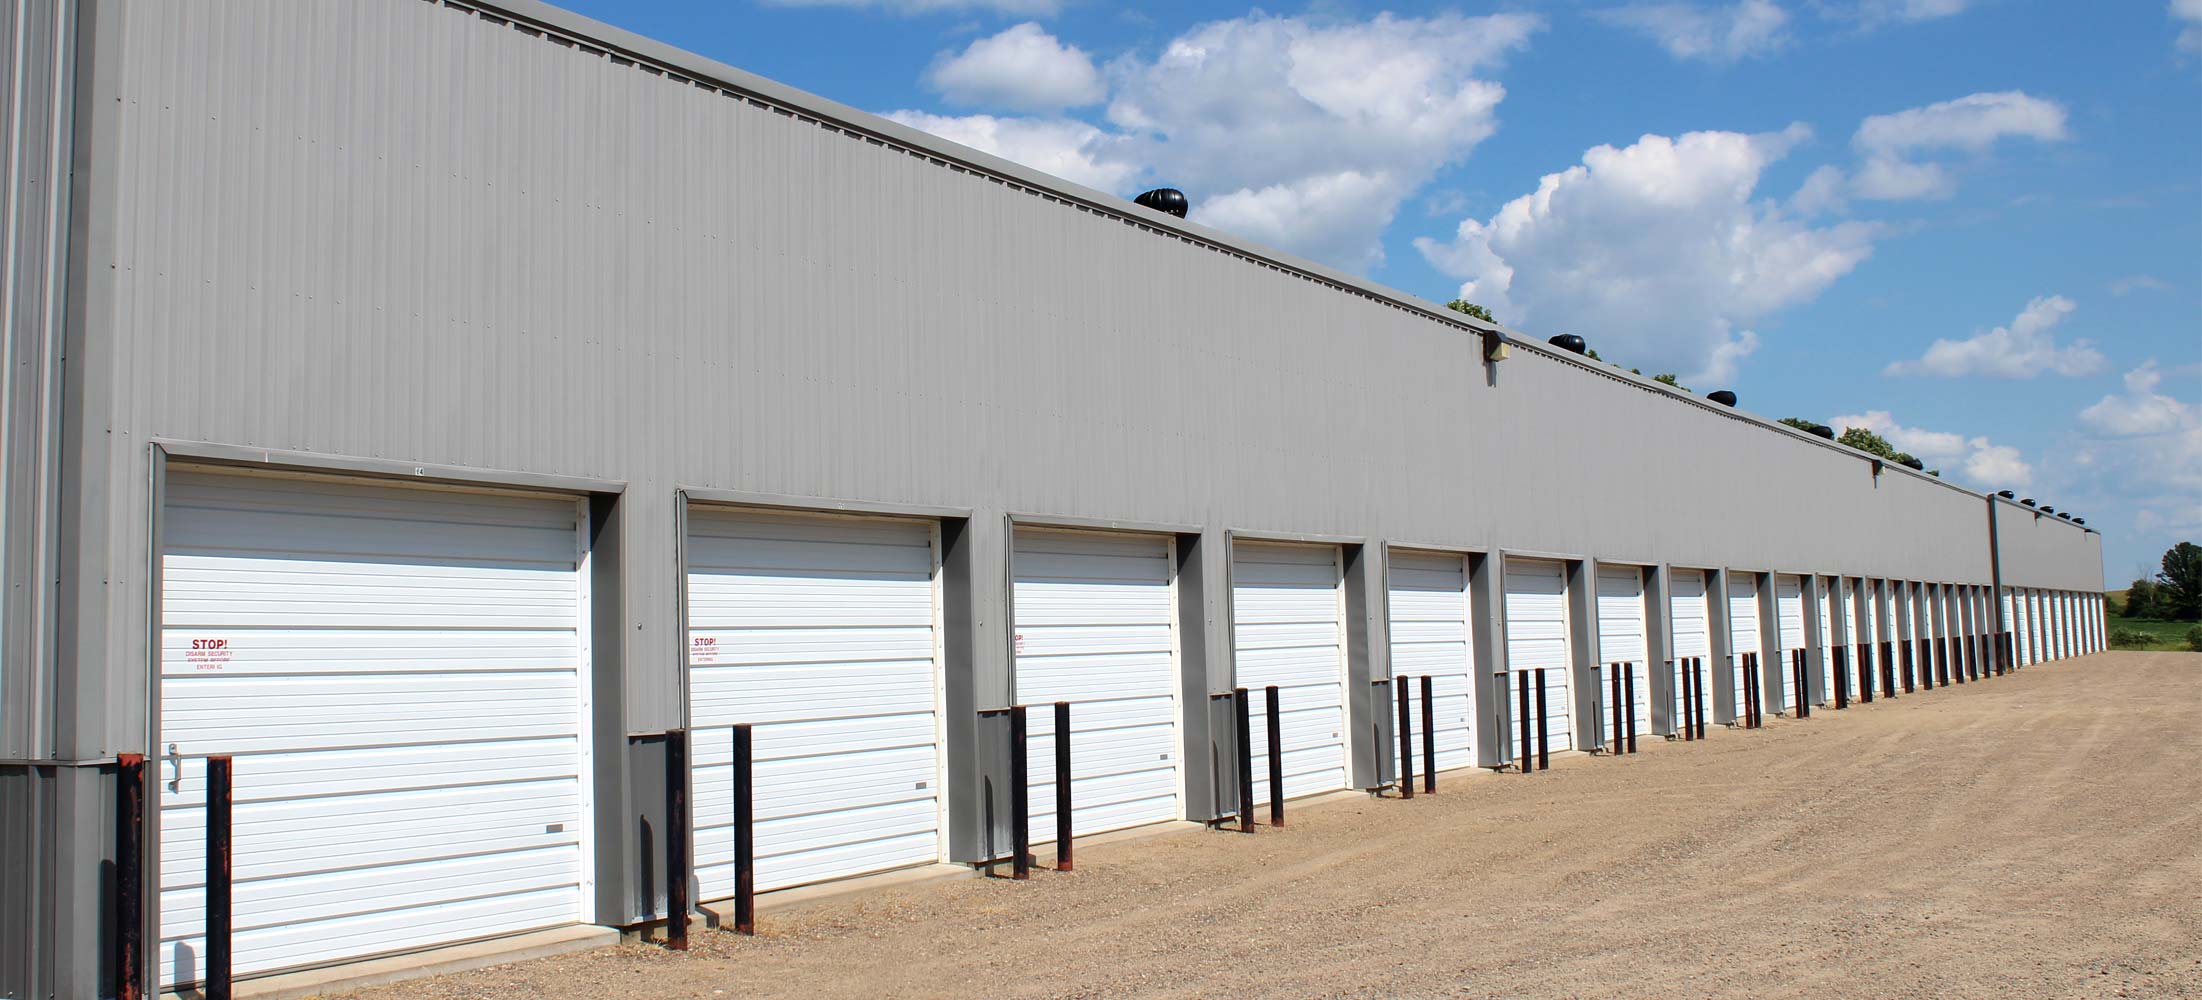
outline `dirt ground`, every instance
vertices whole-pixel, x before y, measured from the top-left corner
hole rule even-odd
[[[1081,848],[1075,874],[1036,873],[1030,883],[958,878],[763,913],[758,939],[698,929],[696,950],[678,955],[640,944],[423,980],[356,994],[363,1000],[751,997],[2202,997],[2202,654],[2106,653],[1975,683],[1684,743],[1657,743],[1622,759],[1570,758],[1537,775],[1448,774],[1434,797],[1323,802],[1293,811],[1286,828],[1247,835],[1205,831]]]

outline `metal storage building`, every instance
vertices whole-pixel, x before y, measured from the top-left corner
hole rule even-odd
[[[1446,763],[1495,767],[1513,759],[1515,671],[1543,665],[1552,749],[1587,745],[1606,729],[1598,658],[1644,657],[1644,726],[1674,731],[1673,657],[1705,655],[1717,722],[1739,710],[1741,653],[1757,653],[1777,711],[1794,616],[1776,572],[1851,580],[1867,635],[1887,632],[1865,595],[1881,579],[1934,580],[2039,597],[2044,657],[2074,653],[2102,582],[2097,535],[1312,264],[976,152],[530,0],[301,0],[289,3],[21,0],[7,24],[6,267],[0,645],[0,996],[100,996],[115,989],[117,754],[146,754],[156,779],[143,846],[149,974],[170,985],[199,976],[198,846],[209,754],[235,754],[237,971],[252,975],[563,924],[633,925],[662,916],[667,730],[688,731],[697,890],[726,890],[729,725],[756,724],[759,881],[773,887],[991,853],[1007,776],[981,713],[1019,701],[1073,701],[1079,832],[1221,813],[1211,698],[1236,686],[1281,687],[1288,795],[1381,785],[1393,771],[1383,680],[1443,675]]]

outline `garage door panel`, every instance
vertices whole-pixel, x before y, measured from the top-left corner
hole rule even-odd
[[[459,785],[573,778],[570,763],[578,749],[571,735],[551,738],[474,743],[253,754],[251,767],[240,769],[234,780],[234,798],[269,799],[309,795],[337,795],[373,791],[401,791]],[[170,805],[184,807],[203,803],[205,781],[190,779],[177,791],[166,792]],[[187,763],[186,776],[196,774],[203,762]],[[163,762],[163,779],[173,771]]]
[[[722,619],[699,617],[708,613],[691,607],[691,621],[711,620],[712,626],[691,627],[691,639],[709,639],[708,644],[691,644],[692,666],[700,669],[748,666],[803,665],[863,667],[897,662],[928,670],[934,655],[934,637],[929,618],[909,625],[846,625],[839,627],[810,627],[793,624],[750,626],[725,623]]]
[[[582,790],[577,779],[566,779],[454,789],[418,790],[285,801],[241,802],[233,805],[233,878],[258,880],[339,871],[373,871],[438,859],[579,844]],[[178,807],[162,815],[162,889],[202,885],[205,875],[205,808],[199,805]],[[347,824],[348,816],[372,812],[372,820]],[[164,914],[164,929],[173,922]]]
[[[374,912],[338,919],[269,927],[234,934],[233,972],[241,976],[322,961],[330,940],[352,941],[369,954],[411,950],[449,942],[529,931],[571,922],[573,888],[561,886],[539,891],[427,905],[394,912]],[[164,967],[179,970],[183,979],[194,979],[203,971],[204,951],[195,929],[186,941],[163,939],[161,955]]]
[[[432,578],[443,576],[438,568],[475,567],[485,570],[559,567],[555,552],[572,549],[576,538],[570,524],[508,525],[443,521],[434,498],[422,499],[423,510],[411,516],[371,517],[328,511],[246,511],[236,506],[168,506],[162,530],[174,541],[168,549],[181,556],[225,553],[233,570],[310,575],[320,563],[338,563],[359,575],[374,575],[419,566]],[[304,565],[296,570],[286,565],[294,560]]]
[[[187,897],[204,875],[205,753],[237,753],[234,831],[240,914],[251,913],[237,940],[235,968],[246,973],[581,920],[585,815],[582,769],[578,504],[573,500],[485,495],[337,481],[206,474],[179,468],[169,475],[163,522],[161,742],[186,754],[182,790],[161,783],[160,882],[180,891],[161,897],[163,982],[193,979],[203,947]]]
[[[921,715],[931,719],[935,689],[934,669],[930,661],[883,661],[858,665],[842,663],[804,666],[734,667],[692,667],[691,672],[691,705],[696,725],[730,725],[737,720],[762,727],[892,715]],[[761,741],[769,737],[761,727],[756,736]]]
[[[571,675],[531,673],[320,677],[313,678],[193,676],[164,682],[163,730],[166,740],[190,747],[191,753],[250,753],[259,751],[329,749],[356,746],[532,738],[573,732],[580,705]]]
[[[1158,664],[1167,670],[1174,653],[1174,632],[1167,620],[1159,623],[1134,620],[1108,622],[1107,617],[1130,617],[1124,614],[1099,616],[1083,625],[1036,625],[1026,620],[1020,603],[1017,635],[1021,646],[1020,659],[1038,659],[1060,656],[1094,656],[1103,654],[1142,657],[1150,664]]]
[[[482,895],[515,895],[567,887],[578,868],[577,846],[564,845],[490,855],[428,860],[369,871],[350,870],[318,873],[272,881],[238,877],[233,880],[233,930],[240,935],[268,928],[340,919],[387,909],[429,906],[450,900],[453,888],[466,886]],[[173,930],[187,934],[203,933],[204,885],[174,889],[188,914]]]
[[[799,830],[768,840],[766,826],[760,823],[753,831],[758,858],[753,887],[761,892],[846,878],[851,871],[884,870],[928,864],[938,860],[938,833],[932,828],[919,829],[919,809],[883,815],[869,827],[889,833],[844,843],[827,843],[816,840],[810,831]],[[710,838],[699,828],[696,844],[695,871],[702,899],[729,896],[734,892],[731,833],[721,828]]]
[[[265,629],[188,627],[162,630],[163,678],[215,676],[377,673],[398,674],[489,672],[540,669],[577,670],[578,655],[572,630],[525,628],[467,629]],[[195,640],[226,640],[220,665],[191,663],[188,654]]]

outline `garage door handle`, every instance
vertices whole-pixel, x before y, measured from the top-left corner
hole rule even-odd
[[[167,747],[167,755],[173,770],[169,786],[170,792],[180,792],[183,780],[183,765],[181,757],[178,752],[178,744],[170,743]]]

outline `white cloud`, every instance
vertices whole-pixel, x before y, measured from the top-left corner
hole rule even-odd
[[[1770,0],[1742,0],[1728,7],[1708,7],[1677,3],[1638,3],[1598,12],[1603,21],[1634,30],[1652,39],[1675,58],[1730,64],[1747,57],[1770,55],[1789,42],[1786,28],[1788,13]]]
[[[1608,357],[1649,370],[1674,370],[1699,383],[1727,381],[1758,340],[1749,325],[1782,308],[1810,300],[1868,256],[1878,228],[1854,221],[1816,229],[1755,192],[1765,170],[1810,135],[1802,125],[1777,133],[1695,132],[1675,138],[1648,134],[1629,147],[1598,146],[1584,153],[1581,164],[1543,178],[1535,191],[1510,201],[1488,220],[1464,219],[1450,242],[1419,238],[1415,244],[1437,270],[1463,281],[1459,295],[1492,308],[1503,322],[1525,329],[1583,334]]]
[[[1861,0],[1857,4],[1836,8],[1832,11],[1835,15],[1859,22],[1862,28],[1871,28],[1890,23],[1913,23],[1950,17],[1963,12],[1969,5],[1969,0]]]
[[[1397,17],[1384,13],[1363,22],[1255,14],[1197,25],[1171,41],[1151,60],[1130,55],[1110,62],[1103,74],[1114,85],[1103,130],[1069,120],[938,116],[909,110],[888,116],[1040,169],[1122,193],[1135,181],[1180,187],[1192,199],[1192,219],[1349,269],[1364,269],[1382,260],[1381,237],[1403,201],[1493,133],[1504,87],[1481,77],[1541,27],[1540,19],[1524,15]]]
[[[2202,0],[2170,0],[2167,11],[2168,15],[2176,21],[2182,22],[2180,34],[2176,37],[2175,46],[2179,51],[2191,53],[2202,53]]]
[[[985,115],[948,117],[908,109],[883,113],[891,120],[1080,184],[1121,195],[1140,169],[1120,155],[1121,139],[1080,121],[1063,119],[1000,117]]]
[[[1899,425],[1888,410],[1870,410],[1865,413],[1837,416],[1826,422],[1839,433],[1850,428],[1864,428],[1884,438],[1898,451],[1910,453],[1930,469],[1940,468],[1947,475],[1960,476],[1968,484],[1980,489],[2025,488],[2033,483],[2033,470],[2015,446],[1997,445],[1987,438]]]
[[[952,103],[1044,112],[1097,103],[1107,95],[1103,80],[1087,53],[1074,46],[1066,46],[1035,23],[1025,22],[972,42],[959,54],[941,53],[926,73],[926,83]]]
[[[2017,91],[1978,93],[1952,100],[1865,119],[1851,140],[1863,161],[1853,179],[1853,192],[1860,197],[1879,200],[1901,200],[1949,196],[1956,184],[1942,164],[1918,161],[1918,154],[1936,151],[1986,152],[1999,140],[2010,136],[2053,142],[2067,138],[2067,113],[2061,105]]]
[[[2138,274],[2120,278],[2113,281],[2110,287],[2113,296],[2123,296],[2135,290],[2167,291],[2173,288],[2170,284],[2152,275]],[[2202,4],[2202,0],[2196,0],[2197,4]]]
[[[2163,377],[2153,359],[2124,375],[2125,392],[2106,396],[2080,413],[2080,421],[2090,429],[2105,436],[2128,437],[2165,434],[2202,424],[2194,408],[2158,391]]]
[[[1050,16],[1060,12],[1061,0],[761,0],[765,5],[792,7],[835,7],[855,9],[874,9],[898,15],[911,15],[975,11],[1027,16]]]
[[[1954,377],[1975,375],[2011,379],[2029,379],[2045,374],[2084,376],[2101,371],[2106,363],[2104,356],[2083,339],[2062,348],[2055,343],[2054,328],[2077,308],[2075,302],[2061,296],[2035,297],[2010,324],[1963,340],[1936,339],[1920,359],[1893,362],[1884,369],[1884,375]]]
[[[1383,13],[1368,21],[1336,23],[1258,14],[1199,25],[1170,42],[1153,61],[1128,60],[1114,67],[1122,78],[1107,119],[1126,134],[1135,156],[1161,180],[1186,189],[1194,202],[1193,218],[1329,262],[1359,268],[1381,261],[1381,235],[1401,203],[1446,165],[1460,160],[1493,131],[1504,87],[1478,76],[1526,41],[1542,22],[1526,16],[1399,18]]]

